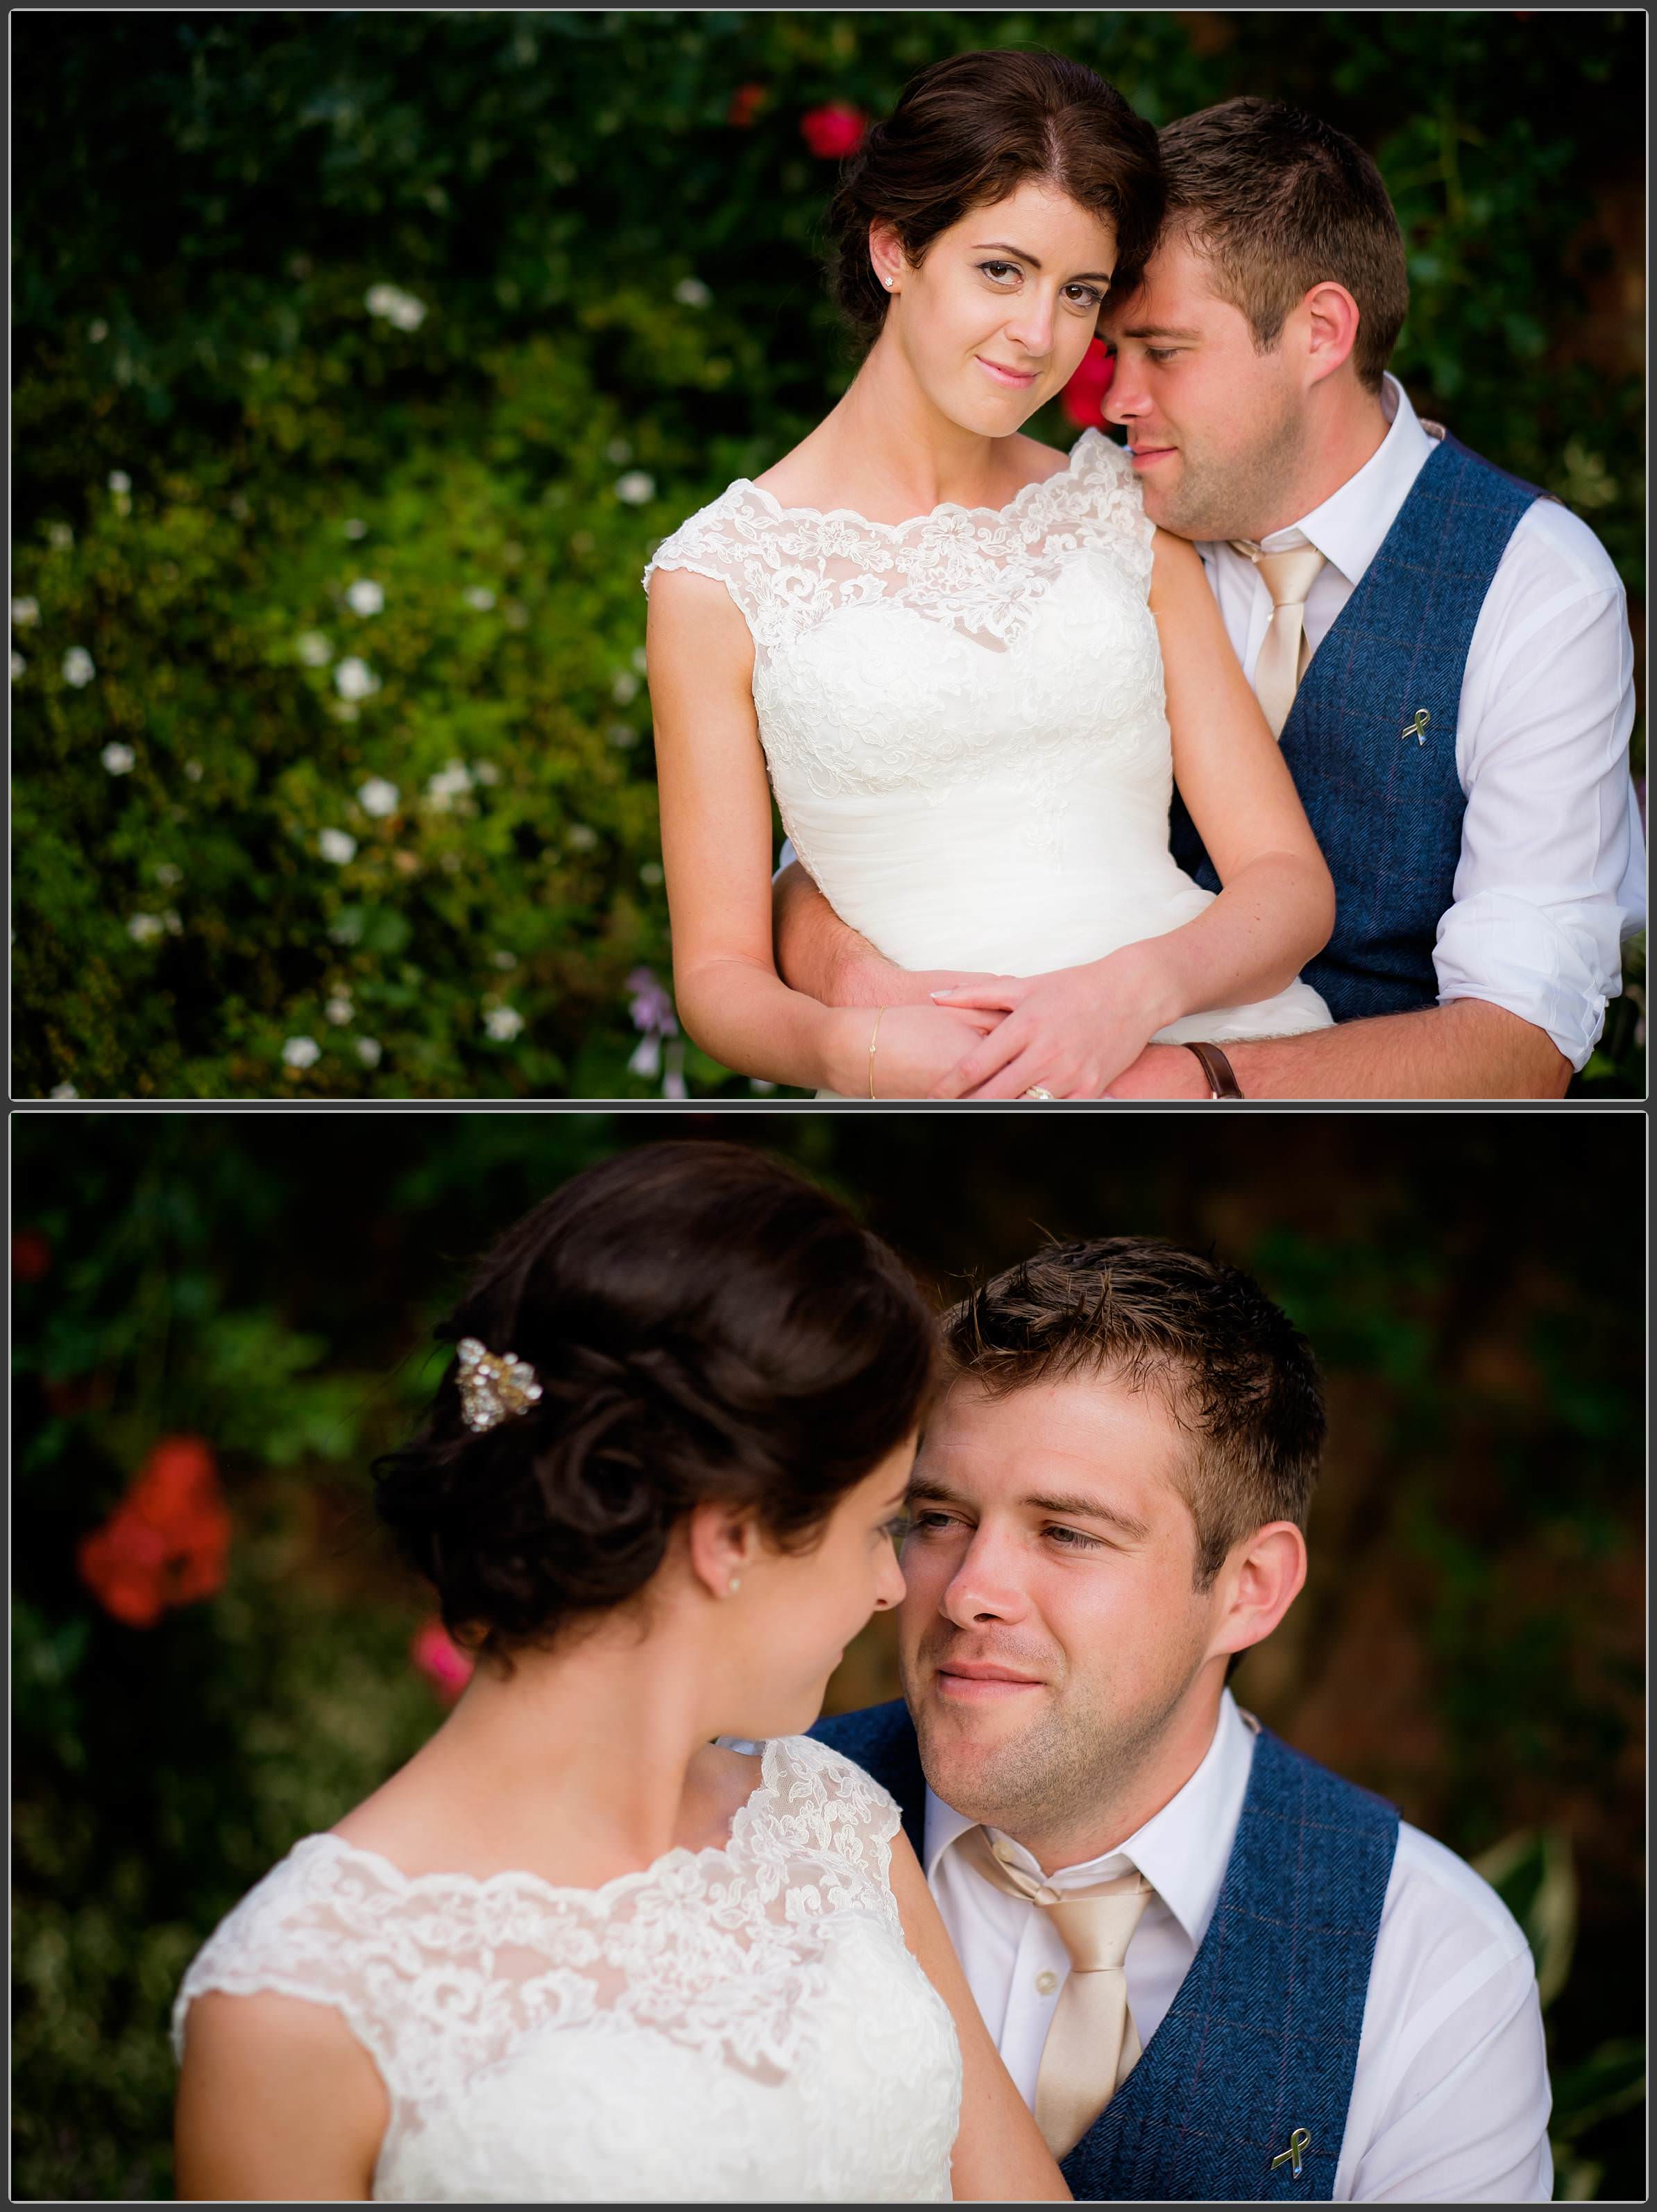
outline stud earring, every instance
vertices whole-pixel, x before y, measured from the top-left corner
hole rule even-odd
[[[729,1583],[725,1595],[728,1596],[735,1594],[740,1589],[740,1578],[733,1576]]]

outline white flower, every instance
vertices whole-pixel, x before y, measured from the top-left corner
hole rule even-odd
[[[646,1080],[653,1080],[659,1072],[661,1064],[661,1042],[659,1036],[653,1032],[643,1036],[626,1064],[629,1072]]]
[[[775,1083],[767,1079],[755,1078],[750,1079],[750,1091],[751,1095],[761,1096],[774,1094],[777,1087]]]
[[[117,742],[111,742],[104,747],[100,756],[102,764],[111,775],[120,775],[129,773],[135,765],[136,755],[131,747]]]
[[[646,503],[654,496],[656,486],[653,477],[646,471],[635,470],[628,472],[616,481],[615,489],[616,497],[625,503],[638,506]]]
[[[71,550],[75,542],[74,532],[71,526],[61,521],[49,521],[46,526],[48,543],[54,550],[63,551]]]
[[[664,872],[660,864],[652,861],[643,864],[639,870],[640,880],[648,887],[659,887],[664,883]]]
[[[182,880],[183,871],[178,865],[169,862],[161,862],[156,865],[154,870],[155,879],[165,888],[172,888]]]
[[[486,586],[474,586],[467,589],[463,596],[466,605],[477,611],[488,611],[495,605],[495,593]]]
[[[408,331],[416,330],[425,319],[428,310],[422,302],[392,284],[381,283],[372,286],[365,295],[365,306],[369,314],[391,321],[396,328]]]
[[[338,1026],[345,1026],[354,1018],[354,1006],[349,995],[337,994],[327,1000],[325,1010],[328,1021]]]
[[[167,933],[177,936],[182,934],[183,927],[181,918],[175,909],[168,908],[161,918]]]
[[[191,759],[185,763],[185,772],[188,779],[193,781],[200,781],[203,774],[203,765],[199,760]]]
[[[349,586],[344,596],[353,611],[361,617],[372,617],[383,610],[385,600],[384,588],[375,580],[368,579],[357,579]]]
[[[108,336],[108,325],[101,319],[96,319],[88,325],[87,334],[89,341],[94,344],[102,343]]]
[[[378,1066],[382,1055],[382,1048],[379,1042],[370,1037],[364,1036],[355,1039],[355,1048],[359,1059],[365,1066],[371,1069]]]
[[[485,1012],[484,1024],[489,1035],[496,1041],[511,1042],[519,1034],[524,1025],[522,1015],[511,1006],[491,1007]]]
[[[598,843],[598,833],[587,824],[578,823],[570,826],[566,834],[565,842],[570,850],[582,853],[592,851]]]
[[[626,706],[638,696],[640,685],[637,677],[628,670],[616,673],[611,686],[611,696],[616,703]]]
[[[500,969],[508,970],[518,965],[518,956],[510,950],[498,949],[491,956],[492,963]]]
[[[472,763],[472,773],[477,783],[487,786],[495,786],[500,781],[500,769],[495,763],[489,761],[481,761]]]
[[[80,1095],[76,1086],[71,1083],[64,1081],[53,1087],[50,1094],[53,1100],[65,1102],[77,1099]]]
[[[332,649],[330,641],[323,633],[313,630],[302,634],[296,641],[295,651],[302,664],[314,667],[325,666],[332,658]]]
[[[684,1047],[682,1041],[676,1041],[667,1046],[665,1070],[660,1092],[664,1098],[679,1102],[686,1100],[689,1095],[683,1071]]]
[[[385,818],[396,811],[399,798],[398,787],[382,777],[372,777],[359,788],[356,796],[365,812],[376,818]]]
[[[367,522],[355,517],[346,520],[342,526],[343,533],[349,539],[358,540],[366,536],[367,526]]]
[[[646,673],[647,665],[647,657],[646,650],[643,647],[635,648],[631,657],[631,665],[634,672],[641,676]]]
[[[426,787],[428,802],[437,811],[447,811],[457,799],[463,797],[471,791],[473,779],[464,761],[452,759],[444,769],[430,777]]]
[[[335,686],[343,699],[348,702],[355,702],[369,696],[380,688],[380,681],[364,661],[354,655],[341,661],[335,671]]]
[[[357,850],[357,841],[348,833],[333,828],[321,830],[318,842],[319,854],[325,860],[342,866],[353,860]]]
[[[633,450],[629,442],[626,438],[618,435],[609,441],[604,448],[605,458],[614,465],[622,466],[632,459]]]
[[[115,470],[109,472],[107,479],[108,489],[113,493],[119,495],[130,493],[131,487],[130,477],[124,471]]]
[[[166,924],[161,916],[141,912],[130,916],[127,926],[128,933],[134,941],[141,945],[155,942],[166,933]]]
[[[69,649],[64,656],[62,669],[63,679],[75,689],[83,688],[94,680],[96,671],[90,654],[85,648],[76,646]]]
[[[10,617],[14,628],[30,628],[38,622],[39,611],[38,601],[32,597],[14,599],[11,603]]]
[[[291,1069],[300,1070],[314,1065],[320,1056],[320,1048],[314,1039],[307,1035],[287,1039],[282,1047],[282,1057],[285,1065]]]
[[[14,648],[10,653],[10,672],[11,679],[14,683],[24,674],[27,663],[23,656]]]
[[[699,308],[707,307],[712,301],[713,295],[707,284],[693,275],[681,280],[674,288],[674,298],[682,304]]]

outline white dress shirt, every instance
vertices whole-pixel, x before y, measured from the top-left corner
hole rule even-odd
[[[1466,804],[1453,902],[1439,923],[1434,958],[1440,1001],[1472,996],[1502,1006],[1545,1031],[1575,1069],[1586,1064],[1621,981],[1620,943],[1645,925],[1644,840],[1627,750],[1635,714],[1633,653],[1624,587],[1610,558],[1589,527],[1562,505],[1539,500],[1524,514],[1505,550],[1473,630],[1460,702],[1455,760]],[[1381,401],[1391,427],[1375,454],[1325,502],[1292,526],[1326,556],[1305,605],[1305,634],[1314,653],[1375,556],[1435,444],[1396,379],[1385,378]],[[1233,645],[1250,680],[1272,612],[1270,596],[1253,562],[1226,544],[1199,546]],[[1261,540],[1263,550],[1281,550],[1287,530]]]
[[[1405,1823],[1383,1905],[1333,2199],[1343,2202],[1548,2202],[1551,2196],[1551,2096],[1534,1968],[1525,1936],[1490,1887],[1445,1847]],[[1125,1960],[1130,2008],[1142,2043],[1148,2046],[1194,1959],[1219,1899],[1254,1753],[1253,1728],[1226,1692],[1211,1749],[1184,1789],[1114,1853],[1044,1877],[1061,1892],[1138,1870],[1154,1888]],[[1020,2093],[1033,2107],[1041,2050],[1069,1963],[1059,1934],[1039,1907],[991,1886],[951,1844],[974,1824],[927,1790],[924,1860],[929,1881],[977,2003]],[[1041,1876],[1036,1862],[1015,1843],[1014,1862]]]

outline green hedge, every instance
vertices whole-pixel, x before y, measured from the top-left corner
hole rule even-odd
[[[1397,364],[1418,401],[1472,442],[1577,505],[1642,589],[1641,383],[1636,365],[1583,354],[1585,311],[1617,252],[1607,215],[1641,161],[1642,22],[1624,15],[425,15],[366,13],[21,17],[15,39],[15,1083],[25,1096],[605,1096],[747,1088],[672,1037],[642,1040],[631,1011],[668,969],[646,702],[639,682],[643,564],[653,543],[737,474],[756,473],[806,431],[849,373],[816,267],[816,228],[835,169],[807,151],[800,118],[830,99],[880,112],[922,63],[969,45],[1047,43],[1097,65],[1156,121],[1246,88],[1305,99],[1376,150],[1407,225],[1415,303]],[[1589,1073],[1612,1088],[1639,1080],[1630,998]]]

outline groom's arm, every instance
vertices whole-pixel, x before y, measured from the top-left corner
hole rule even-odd
[[[1502,1007],[1473,999],[1459,999],[1422,1012],[1363,1019],[1284,1039],[1228,1043],[1223,1048],[1245,1097],[1294,1100],[1324,1098],[1556,1098],[1564,1095],[1573,1067],[1545,1032]],[[1181,1046],[1151,1045],[1109,1088],[1107,1097],[1121,1099],[1209,1098],[1209,1085],[1195,1056]]]
[[[779,973],[790,988],[832,1007],[869,1008],[928,1003],[932,992],[985,978],[977,972],[950,970],[907,971],[883,957],[866,939],[841,920],[796,859],[780,870],[773,883],[774,957]]]

